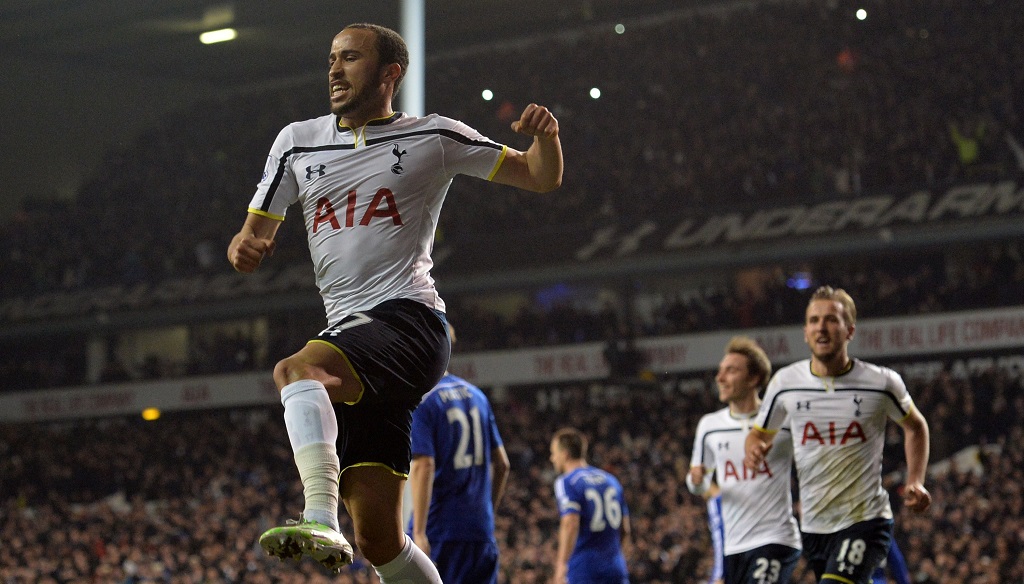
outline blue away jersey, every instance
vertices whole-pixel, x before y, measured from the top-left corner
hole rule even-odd
[[[555,491],[560,517],[574,512],[580,515],[580,524],[578,538],[568,564],[568,580],[571,584],[598,582],[628,582],[628,575],[620,543],[620,527],[624,518],[629,515],[620,482],[610,473],[594,467],[586,466],[560,476],[555,480]]]
[[[494,541],[494,515],[491,499],[492,482],[491,471],[492,451],[503,445],[489,401],[481,390],[459,377],[448,374],[426,395],[413,414],[412,435],[412,455],[425,455],[435,458],[435,471],[432,495],[427,520],[427,537],[433,543],[447,540],[464,541]]]
[[[872,577],[875,584],[885,584],[889,581],[886,575],[887,571],[898,584],[910,584],[909,571],[904,557],[894,538],[891,542],[888,554],[886,559],[883,563],[875,572]]]

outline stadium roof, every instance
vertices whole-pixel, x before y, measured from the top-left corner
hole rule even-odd
[[[3,0],[0,4],[0,51],[4,56],[4,75],[0,77],[0,97],[6,125],[0,136],[4,156],[0,166],[0,223],[23,197],[43,195],[71,197],[99,162],[101,153],[117,143],[127,144],[139,131],[154,124],[161,114],[213,95],[242,95],[261,86],[324,74],[329,40],[348,22],[369,21],[400,29],[399,0],[245,0],[232,3],[222,0]],[[518,0],[425,0],[427,58],[460,49],[584,25],[616,21],[720,0]],[[203,46],[198,38],[202,31],[229,26],[239,31],[235,41]]]
[[[345,23],[367,21],[400,28],[400,1],[391,0],[247,0],[233,3],[220,0],[24,0],[6,1],[0,11],[0,43],[5,59],[40,64],[63,62],[88,69],[109,68],[192,83],[240,84],[318,71],[330,40]],[[659,10],[709,2],[705,0],[641,0],[625,3],[614,0],[523,0],[513,3],[502,0],[426,0],[427,50],[431,53],[592,22],[643,15]],[[238,30],[238,40],[204,47],[197,40],[200,32],[229,26]]]

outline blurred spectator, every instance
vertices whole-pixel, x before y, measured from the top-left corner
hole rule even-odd
[[[268,560],[254,544],[262,530],[284,517],[289,501],[301,500],[301,486],[293,480],[285,430],[268,407],[230,411],[173,414],[151,423],[120,418],[78,422],[0,426],[0,581],[5,584],[93,582],[225,583],[248,582],[377,582],[363,562],[332,581],[313,563],[289,566]],[[711,556],[703,501],[688,494],[683,483],[689,463],[687,451],[700,414],[716,404],[710,374],[696,393],[684,379],[662,378],[657,389],[639,390],[605,385],[519,388],[502,404],[501,429],[513,466],[505,498],[496,516],[496,534],[501,550],[501,583],[546,582],[550,577],[559,515],[551,502],[553,471],[546,459],[548,433],[569,423],[592,435],[591,462],[621,477],[634,521],[635,547],[627,561],[634,583],[706,583]],[[941,583],[1020,582],[1024,574],[1024,498],[1019,487],[1024,478],[1024,385],[1003,370],[991,369],[953,384],[945,373],[935,380],[907,377],[908,386],[930,423],[952,428],[962,423],[964,405],[988,393],[1008,395],[1012,412],[1000,417],[1002,426],[974,434],[978,440],[1000,448],[998,456],[982,455],[971,468],[953,464],[947,473],[928,480],[935,503],[923,516],[896,508],[896,535],[916,581]],[[887,447],[901,448],[898,430]],[[889,477],[898,477],[899,466],[884,469]],[[280,447],[251,449],[254,442]]]
[[[465,352],[591,342],[608,342],[613,331],[630,330],[634,338],[756,327],[789,325],[802,319],[807,295],[798,287],[825,283],[842,287],[856,295],[863,314],[876,318],[1020,305],[1024,292],[1024,248],[1018,239],[983,246],[886,254],[883,262],[874,257],[827,259],[788,266],[758,267],[733,273],[731,283],[673,291],[648,289],[638,282],[631,304],[607,294],[600,303],[586,302],[570,294],[546,304],[523,293],[524,304],[512,313],[498,311],[477,297],[457,295],[445,297],[448,311],[466,325],[459,342]],[[265,349],[258,348],[251,329],[235,329],[231,333],[191,334],[184,362],[176,362],[161,355],[157,362],[124,363],[112,353],[98,379],[101,383],[134,379],[261,370],[323,326],[322,314],[315,312],[288,312],[271,328],[278,336],[268,340]],[[87,383],[81,337],[66,340],[0,343],[0,373],[0,390],[44,388]]]

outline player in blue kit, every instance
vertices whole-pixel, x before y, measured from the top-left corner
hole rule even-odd
[[[710,488],[703,494],[705,500],[708,513],[709,529],[711,537],[713,560],[712,570],[708,584],[724,584],[724,543],[725,537],[722,510],[721,494],[717,484],[712,483]]]
[[[886,576],[886,571],[897,584],[910,584],[911,582],[906,561],[895,539],[892,539],[886,559],[881,566],[878,567],[872,577],[872,584],[888,584],[889,580]]]
[[[555,482],[555,493],[560,516],[560,522],[554,582],[558,584],[625,584],[629,581],[622,545],[630,542],[630,526],[628,510],[620,483],[612,474],[587,464],[586,458],[588,442],[585,436],[576,428],[563,428],[555,433],[550,446],[550,459],[559,475]]]
[[[481,390],[457,376],[446,374],[432,391],[428,393],[413,414],[412,437],[413,458],[410,474],[413,510],[410,527],[414,542],[434,561],[445,584],[496,584],[498,574],[498,548],[494,533],[494,512],[503,494],[510,466],[489,401]]]

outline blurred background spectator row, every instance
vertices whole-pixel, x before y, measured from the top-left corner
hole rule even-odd
[[[1020,240],[1014,239],[968,249],[954,248],[888,254],[884,257],[844,257],[707,274],[685,287],[678,281],[639,280],[625,287],[595,284],[445,296],[448,313],[458,332],[460,353],[590,342],[770,326],[792,326],[801,323],[809,289],[824,284],[845,288],[856,300],[860,319],[924,314],[1020,305],[1024,296],[1024,256]],[[79,334],[0,342],[0,390],[30,389],[271,369],[276,361],[290,354],[325,326],[321,309],[313,307],[307,310],[273,313],[255,321],[212,322],[180,328],[184,348],[176,358],[166,343],[154,342],[147,349],[139,345],[132,330],[109,334],[103,370],[89,377],[86,366],[87,345]]]
[[[7,584],[66,583],[377,582],[361,561],[339,579],[330,580],[313,564],[286,566],[266,558],[255,544],[259,532],[295,513],[302,496],[277,408],[171,414],[155,422],[118,418],[75,422],[0,426],[0,582]],[[545,582],[550,578],[558,520],[552,489],[554,475],[547,458],[548,437],[558,426],[575,425],[591,435],[591,463],[614,472],[623,482],[632,516],[636,544],[628,561],[634,583],[705,583],[710,566],[710,544],[703,502],[683,488],[694,431],[699,415],[719,407],[710,373],[704,378],[663,378],[645,388],[601,384],[517,388],[499,400],[499,424],[513,466],[507,494],[497,515],[497,535],[502,555],[501,583]],[[952,464],[929,482],[937,504],[924,516],[909,514],[896,503],[896,534],[916,582],[942,584],[1020,582],[1024,574],[1024,499],[1018,486],[1024,478],[1024,389],[1020,379],[994,368],[965,377],[954,377],[946,369],[933,378],[907,378],[908,386],[932,427],[934,463],[974,444],[985,447],[965,465]],[[900,485],[903,434],[891,424],[885,462],[886,487],[895,490]]]

